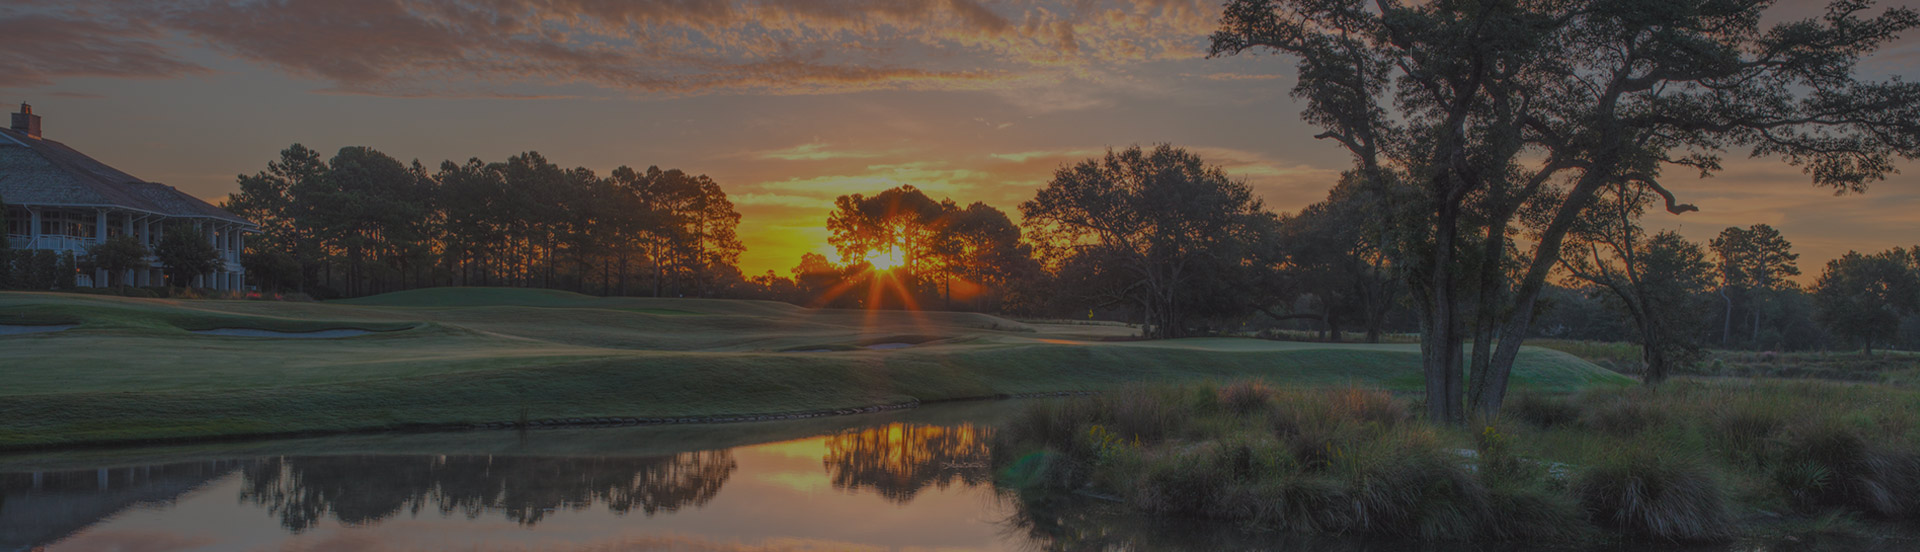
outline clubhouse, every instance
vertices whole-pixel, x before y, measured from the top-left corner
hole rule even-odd
[[[184,221],[200,231],[219,253],[222,263],[214,273],[194,278],[190,286],[220,290],[239,290],[247,286],[240,258],[246,234],[258,230],[249,221],[167,185],[144,181],[95,160],[59,142],[42,138],[41,117],[33,113],[30,105],[22,104],[18,113],[13,113],[10,127],[0,131],[0,200],[6,207],[6,239],[14,250],[47,250],[79,257],[104,239],[131,234],[151,248],[158,244],[165,225]],[[166,284],[160,263],[150,255],[147,266],[110,280],[105,271],[83,272],[75,278],[81,286],[102,287],[121,280],[135,286],[156,286]]]

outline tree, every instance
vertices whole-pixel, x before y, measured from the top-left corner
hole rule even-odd
[[[1675,167],[1709,173],[1720,170],[1720,152],[1741,148],[1806,168],[1816,183],[1846,192],[1861,192],[1893,170],[1893,158],[1920,155],[1920,83],[1863,81],[1855,77],[1856,62],[1920,22],[1920,13],[1903,6],[1864,16],[1868,1],[1836,0],[1821,18],[1761,27],[1766,1],[1672,0],[1412,2],[1388,0],[1233,0],[1211,42],[1213,56],[1272,49],[1299,58],[1294,95],[1306,101],[1304,118],[1353,155],[1358,176],[1375,187],[1408,182],[1419,199],[1390,211],[1408,226],[1398,245],[1422,311],[1422,348],[1430,417],[1464,424],[1469,406],[1483,418],[1497,414],[1541,292],[1559,261],[1566,236],[1608,184],[1634,181],[1660,195],[1671,213],[1692,211],[1669,192],[1663,169]],[[1524,249],[1508,239],[1517,226],[1527,225],[1535,239]],[[1464,344],[1470,334],[1475,343],[1468,366]]]
[[[1644,382],[1652,386],[1666,380],[1673,366],[1693,363],[1703,355],[1699,337],[1704,329],[1702,296],[1713,286],[1711,267],[1702,248],[1673,232],[1664,230],[1647,239],[1638,221],[1655,193],[1643,185],[1621,182],[1609,187],[1587,220],[1576,226],[1566,238],[1570,254],[1561,260],[1570,275],[1569,280],[1591,284],[1610,294],[1612,305],[1632,319],[1635,326],[1634,339],[1641,344],[1645,371]]]
[[[189,287],[193,278],[215,272],[221,265],[219,253],[196,225],[186,222],[174,222],[165,227],[161,239],[154,249],[154,254],[163,266],[171,284],[176,287]]]
[[[844,264],[856,264],[872,261],[875,256],[895,255],[904,275],[917,279],[924,274],[943,270],[942,257],[934,254],[949,213],[958,208],[950,201],[936,201],[911,185],[904,185],[869,196],[855,194],[839,196],[827,222],[830,233],[829,242],[837,249]]]
[[[945,278],[942,284],[944,297],[950,308],[953,298],[953,279],[958,278],[964,282],[993,292],[992,301],[1001,301],[1016,281],[1031,277],[1038,269],[1038,263],[1033,259],[1031,246],[1022,243],[1020,230],[1005,213],[984,203],[976,202],[963,209],[949,210],[944,215],[945,220],[931,253]],[[976,299],[987,294],[975,294]]]
[[[1264,293],[1256,294],[1270,300],[1288,301],[1303,295],[1311,298],[1319,312],[1288,315],[1267,312],[1274,319],[1317,316],[1327,327],[1333,341],[1341,340],[1342,328],[1350,322],[1364,328],[1367,342],[1378,343],[1386,316],[1398,302],[1404,284],[1385,247],[1385,226],[1378,215],[1385,202],[1360,183],[1346,178],[1330,192],[1328,200],[1305,207],[1297,214],[1282,216],[1267,237],[1272,240],[1268,257],[1278,260],[1279,267],[1263,281]]]
[[[1752,329],[1751,346],[1760,347],[1761,305],[1763,300],[1792,285],[1788,277],[1802,274],[1796,264],[1799,254],[1791,252],[1791,244],[1776,230],[1765,224],[1755,224],[1748,228],[1728,227],[1709,243],[1718,258],[1722,298],[1725,304],[1722,333],[1722,345],[1729,343],[1732,327],[1733,301],[1727,290],[1733,290],[1746,298],[1751,315]]]
[[[878,266],[896,263],[885,271],[890,278],[914,292],[935,295],[951,309],[956,278],[970,289],[1004,290],[1012,280],[1034,271],[1030,248],[1020,242],[1021,231],[1004,212],[980,202],[962,208],[950,199],[935,200],[909,184],[871,195],[853,194],[838,197],[828,219],[829,239],[846,266]],[[985,293],[966,293],[977,300]]]
[[[1897,334],[1902,317],[1920,311],[1920,246],[1911,251],[1898,248],[1868,256],[1852,251],[1828,263],[1816,286],[1815,296],[1818,319],[1835,333],[1863,342],[1866,354],[1871,355],[1876,341],[1888,342]]]
[[[1249,266],[1241,261],[1249,256],[1257,240],[1255,229],[1272,219],[1244,182],[1231,181],[1219,167],[1206,164],[1198,155],[1163,144],[1147,152],[1135,146],[1057,170],[1049,184],[1021,206],[1024,227],[1048,269],[1060,274],[1072,274],[1084,284],[1077,286],[1095,306],[1120,302],[1139,308],[1144,336],[1160,338],[1182,337],[1190,332],[1188,324],[1200,316],[1233,314],[1249,308],[1239,295]]]
[[[119,285],[126,286],[126,274],[130,271],[147,267],[148,250],[140,240],[130,235],[119,235],[108,238],[88,249],[85,263],[91,270],[106,271],[110,283],[113,279],[119,279]]]
[[[259,258],[261,254],[275,253],[291,257],[299,275],[291,285],[304,292],[315,271],[324,261],[314,226],[317,203],[311,198],[327,187],[328,168],[318,153],[299,144],[294,144],[280,152],[280,160],[269,162],[267,170],[251,175],[237,175],[239,191],[228,196],[222,207],[254,223],[261,232],[246,240],[247,258]]]

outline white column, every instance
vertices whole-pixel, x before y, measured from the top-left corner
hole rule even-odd
[[[138,239],[134,237],[134,215],[131,211],[123,214],[122,227],[123,234],[130,239]],[[129,269],[124,272],[123,282],[128,285],[139,285],[136,281],[135,272],[133,269]]]
[[[241,231],[235,235],[235,248],[237,256],[244,253],[245,232]],[[240,265],[237,272],[237,283],[240,288],[245,289],[244,277],[245,271],[244,265]]]
[[[99,207],[96,211],[96,231],[92,245],[97,246],[104,243],[108,233],[107,218],[107,210]],[[97,268],[94,272],[92,287],[103,288],[108,286],[109,276],[108,272]]]
[[[30,223],[29,230],[29,243],[27,247],[30,249],[39,247],[38,241],[41,233],[42,222],[40,210],[32,207],[27,207],[29,214]]]

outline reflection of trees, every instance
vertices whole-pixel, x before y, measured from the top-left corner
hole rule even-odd
[[[843,490],[872,489],[890,501],[908,503],[920,491],[931,485],[944,489],[958,481],[970,486],[985,483],[990,479],[989,460],[985,430],[969,424],[946,426],[895,423],[886,426],[847,431],[827,437],[828,454],[824,460],[835,488]]]
[[[500,512],[507,518],[529,526],[542,520],[545,513],[559,509],[582,510],[598,502],[617,514],[638,510],[650,515],[689,506],[699,507],[712,499],[737,466],[729,451],[706,451],[659,457],[633,458],[496,457],[490,456],[432,457],[399,456],[287,457],[262,460],[245,470],[241,500],[264,506],[290,530],[303,531],[328,516],[347,524],[372,524],[403,511],[416,514],[430,504],[443,513],[463,512],[470,520],[490,511]]]

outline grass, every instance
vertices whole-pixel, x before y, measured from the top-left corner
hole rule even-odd
[[[1436,427],[1417,418],[1405,399],[1379,389],[1351,387],[1281,389],[1253,380],[1224,384],[1137,386],[1098,396],[1032,405],[995,433],[994,460],[1003,484],[1017,492],[1026,506],[1041,508],[1075,494],[1109,497],[1140,513],[1164,516],[1226,520],[1263,528],[1305,533],[1364,534],[1479,541],[1564,542],[1725,541],[1736,537],[1833,530],[1851,519],[1920,521],[1920,392],[1893,386],[1816,382],[1676,381],[1657,388],[1597,387],[1573,394],[1521,393],[1498,422],[1473,430]]]
[[[1418,354],[1414,346],[1292,343],[1225,338],[1140,342],[1103,342],[1124,327],[1026,324],[975,313],[881,312],[797,308],[783,303],[689,299],[598,298],[541,289],[429,289],[338,302],[310,303],[151,299],[40,293],[0,293],[0,324],[79,324],[69,331],[0,337],[0,449],[124,441],[382,429],[423,424],[466,424],[595,417],[678,417],[799,412],[1016,394],[1111,389],[1130,382],[1220,381],[1248,377],[1299,385],[1369,384],[1408,391],[1419,388]],[[1558,351],[1528,349],[1515,377],[1524,387],[1563,392],[1626,380]],[[274,339],[190,334],[210,328],[254,328],[287,331],[356,328],[380,333],[340,339]],[[911,347],[877,352],[859,347],[877,343],[920,343]]]
[[[1789,352],[1712,350],[1705,361],[1689,366],[1675,367],[1675,375],[1715,377],[1806,379],[1893,384],[1911,387],[1920,386],[1920,354],[1908,351],[1878,351],[1872,356],[1856,351]],[[1642,367],[1641,348],[1631,343],[1543,339],[1528,340],[1530,346],[1556,350],[1579,357],[1609,370],[1625,374],[1639,374]]]

